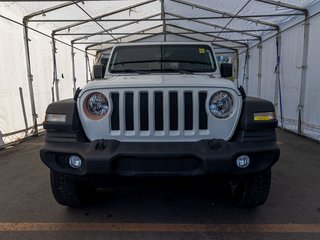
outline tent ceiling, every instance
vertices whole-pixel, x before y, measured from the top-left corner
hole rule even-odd
[[[245,47],[252,42],[259,41],[263,35],[271,31],[277,31],[280,25],[298,15],[306,15],[308,7],[320,0],[283,0],[279,1],[269,0],[226,0],[222,1],[202,0],[135,0],[113,1],[108,0],[104,1],[24,1],[6,2],[0,4],[0,10],[16,5],[21,13],[25,23],[32,27],[38,28],[45,25],[56,39],[66,35],[74,44],[78,44],[89,49],[102,49],[109,47],[111,43],[137,41],[162,34],[175,36],[182,39],[193,40],[209,41],[218,46],[233,49]]]

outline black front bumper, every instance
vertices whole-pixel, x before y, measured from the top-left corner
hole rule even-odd
[[[260,172],[270,167],[278,161],[280,152],[276,142],[228,142],[221,140],[204,140],[197,142],[177,142],[171,143],[165,142],[121,142],[113,140],[101,140],[90,142],[46,142],[40,152],[42,161],[51,169],[58,172],[83,176],[93,175],[116,176],[184,176],[207,175],[229,175],[248,174]],[[78,155],[83,161],[82,166],[78,169],[74,169],[69,166],[68,161],[69,155]],[[236,162],[236,158],[244,154],[250,156],[250,163],[248,167],[244,168],[237,167]]]

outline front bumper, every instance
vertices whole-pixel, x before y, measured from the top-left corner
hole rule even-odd
[[[197,142],[121,142],[113,140],[101,140],[90,142],[46,142],[40,152],[41,159],[52,170],[63,173],[84,176],[93,175],[116,176],[185,176],[208,175],[235,175],[248,174],[260,172],[270,167],[278,161],[280,152],[276,142],[227,142],[223,140],[204,140]],[[70,155],[78,155],[83,161],[82,166],[78,169],[71,168],[68,164],[68,159]],[[236,158],[244,154],[250,156],[250,165],[246,168],[240,168],[236,166]]]

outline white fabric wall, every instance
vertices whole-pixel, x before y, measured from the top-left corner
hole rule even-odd
[[[25,133],[17,134],[7,137],[1,135],[25,129],[25,126],[19,92],[19,87],[23,88],[24,101],[26,109],[26,113],[29,127],[33,125],[30,100],[26,66],[24,42],[23,37],[23,26],[4,19],[0,17],[0,25],[1,33],[0,42],[0,51],[1,55],[0,60],[0,102],[2,103],[0,109],[0,144],[7,143],[18,140],[25,137]],[[46,107],[52,102],[52,95],[51,91],[53,75],[52,60],[51,39],[31,30],[29,32],[31,65],[33,77],[33,82],[36,111],[38,115],[38,125],[44,121]],[[64,44],[57,42],[57,66],[58,78],[60,79],[59,86],[60,99],[72,98],[73,94],[73,86],[71,62],[71,51],[70,47]],[[75,60],[77,83],[77,87],[82,87],[85,83],[85,58],[83,52],[76,50]]]
[[[297,68],[302,65],[303,41],[303,27],[300,25],[287,31],[282,34],[281,63],[281,87],[282,95],[283,109],[284,127],[297,132],[298,120],[298,111],[300,91],[301,75],[301,69]]]
[[[275,71],[276,59],[277,54],[276,53],[276,43],[274,39],[264,42],[262,50],[263,51],[262,58],[262,69],[261,90],[261,97],[270,101],[274,101],[275,89],[276,74],[273,72]]]
[[[320,49],[319,45],[320,41],[320,15],[310,20],[310,29],[309,48],[309,52],[307,72],[306,93],[303,124],[303,133],[319,140],[320,138],[320,73]]]
[[[298,113],[300,93],[303,47],[303,42],[304,30],[302,23],[281,33],[281,61],[280,70],[282,101],[284,128],[296,132],[298,131]],[[320,140],[320,81],[319,77],[320,55],[320,50],[319,46],[320,38],[320,15],[310,18],[309,54],[308,59],[307,75],[306,84],[306,94],[303,118],[302,126],[303,134],[314,139]],[[262,68],[261,97],[274,102],[275,94],[275,88],[276,74],[274,73],[276,62],[276,38],[274,37],[263,42],[262,57]],[[244,86],[249,96],[257,96],[258,78],[258,63],[259,55],[257,47],[250,48],[249,73],[249,79],[248,86]],[[239,73],[241,83],[243,75],[243,69],[245,58],[245,51],[239,57],[240,66]],[[280,119],[278,108],[278,118]]]
[[[7,56],[5,57],[0,57],[0,100],[1,104],[0,111],[0,133],[4,134],[18,130],[25,129],[19,93],[19,87],[23,88],[23,91],[28,119],[28,126],[32,124],[30,103],[28,87],[28,83],[26,79],[26,68],[23,41],[23,36],[22,27],[6,20],[0,19],[1,31],[2,32],[7,34],[1,34],[0,41],[0,50],[1,56]],[[11,139],[4,139],[4,141],[8,141]]]

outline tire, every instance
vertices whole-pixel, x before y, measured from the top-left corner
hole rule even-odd
[[[52,192],[55,199],[59,204],[66,206],[73,207],[73,208],[80,207],[87,204],[96,192],[96,187],[88,181],[81,181],[73,179],[64,174],[56,172],[51,170],[50,174],[51,186]]]
[[[231,190],[231,194],[234,201],[236,205],[243,207],[256,207],[264,204],[268,197],[270,189],[271,181],[271,168],[260,173],[248,176],[242,177],[234,178],[229,181]]]

